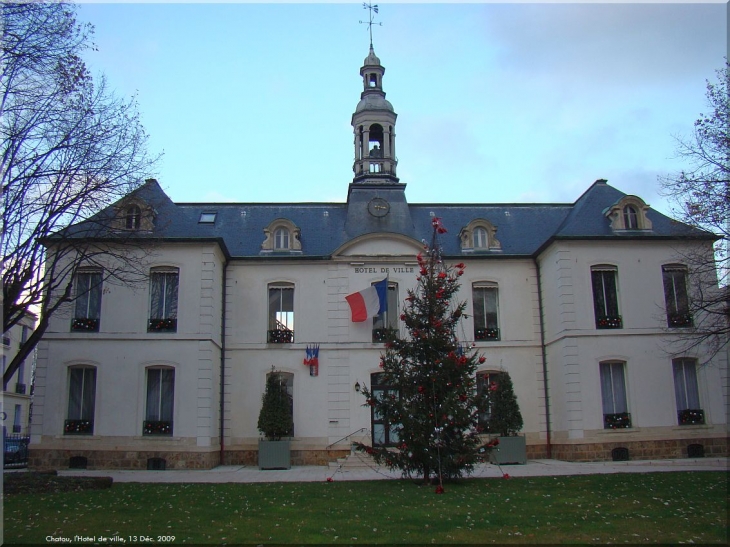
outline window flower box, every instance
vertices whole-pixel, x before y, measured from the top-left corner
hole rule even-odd
[[[98,332],[99,328],[99,320],[91,318],[73,318],[71,329],[74,331]]]
[[[267,333],[267,337],[268,343],[294,343],[294,331],[286,329],[277,330],[269,330]]]
[[[93,434],[93,420],[65,420],[64,430],[64,434],[69,435],[89,435]]]
[[[173,421],[151,421],[147,420],[143,422],[143,435],[172,435],[173,429]]]
[[[631,417],[629,413],[623,412],[625,413],[604,414],[604,429],[614,429],[631,428]]]
[[[601,329],[617,329],[622,328],[622,316],[599,316],[596,320],[596,328]]]
[[[704,424],[705,422],[704,411],[701,409],[686,409],[678,412],[678,424],[683,425]]]
[[[176,318],[166,318],[164,319],[150,319],[148,326],[148,332],[176,332],[177,324]]]
[[[499,328],[476,328],[475,331],[475,340],[499,340]]]
[[[691,327],[693,323],[692,322],[692,315],[689,313],[679,313],[675,314],[668,314],[667,317],[668,323],[668,327],[672,328],[685,327]]]
[[[376,343],[383,343],[397,339],[397,333],[396,329],[390,328],[377,328],[372,330],[372,341]]]

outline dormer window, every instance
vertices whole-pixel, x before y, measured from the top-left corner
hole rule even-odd
[[[282,227],[275,230],[275,234],[274,241],[274,246],[275,250],[289,250],[290,246],[290,234],[288,229]]]
[[[129,230],[139,230],[141,223],[141,208],[137,205],[132,205],[127,208],[126,213],[126,228]]]
[[[462,252],[469,253],[474,252],[501,251],[501,244],[496,238],[497,228],[489,221],[485,219],[474,219],[469,224],[462,228],[459,235],[461,242],[461,246]]]
[[[611,230],[620,232],[623,231],[652,230],[652,224],[647,215],[649,207],[642,199],[636,196],[628,195],[622,198],[612,206],[605,210],[604,213],[611,223]]]
[[[487,230],[482,227],[476,227],[473,232],[473,247],[476,249],[488,249],[488,243]]]
[[[623,208],[624,225],[626,229],[634,230],[638,229],[638,214],[635,208],[630,205],[628,205]]]
[[[264,229],[265,239],[261,246],[261,251],[264,253],[270,252],[301,253],[300,229],[294,223],[287,219],[280,218],[273,221]]]

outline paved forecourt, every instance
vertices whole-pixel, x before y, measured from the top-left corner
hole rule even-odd
[[[235,483],[345,481],[399,479],[401,474],[375,465],[352,468],[332,466],[295,466],[287,470],[260,470],[254,466],[221,466],[208,470],[167,470],[163,471],[131,470],[85,470],[71,469],[58,471],[60,476],[111,476],[115,482],[172,483]],[[682,471],[728,471],[728,458],[698,458],[697,459],[649,460],[618,462],[568,462],[550,459],[530,460],[525,465],[509,465],[479,464],[471,476],[475,478],[500,478],[507,474],[511,477],[554,476],[619,473],[636,473]]]

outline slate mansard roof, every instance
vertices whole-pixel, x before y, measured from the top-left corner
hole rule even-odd
[[[217,241],[230,258],[241,259],[261,257],[327,259],[346,243],[357,237],[372,234],[397,234],[421,241],[430,241],[432,216],[438,216],[449,231],[440,238],[444,256],[463,256],[459,231],[475,219],[486,220],[497,229],[496,237],[502,246],[499,250],[471,255],[477,257],[534,257],[554,239],[612,240],[639,239],[715,239],[714,235],[678,222],[652,209],[647,209],[646,216],[651,223],[651,229],[614,231],[605,213],[627,195],[599,179],[573,204],[407,204],[403,185],[360,188],[353,183],[346,203],[173,203],[155,180],[151,179],[120,202],[144,203],[152,209],[154,229],[134,234],[139,238],[154,238],[171,242]],[[285,219],[300,230],[301,252],[262,255],[263,231],[277,219]],[[113,240],[119,233],[109,229],[109,219],[120,212],[120,203],[106,209],[88,221],[72,226],[65,231],[66,236]],[[385,195],[395,204],[386,221],[369,216],[366,207],[367,200]],[[201,213],[216,213],[215,223],[200,223]],[[90,227],[106,226],[100,229]]]

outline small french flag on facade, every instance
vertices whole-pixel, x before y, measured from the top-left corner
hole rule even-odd
[[[352,317],[352,322],[363,322],[384,312],[387,311],[387,293],[388,279],[387,277],[381,281],[375,283],[359,292],[348,295],[346,299],[351,309]]]

